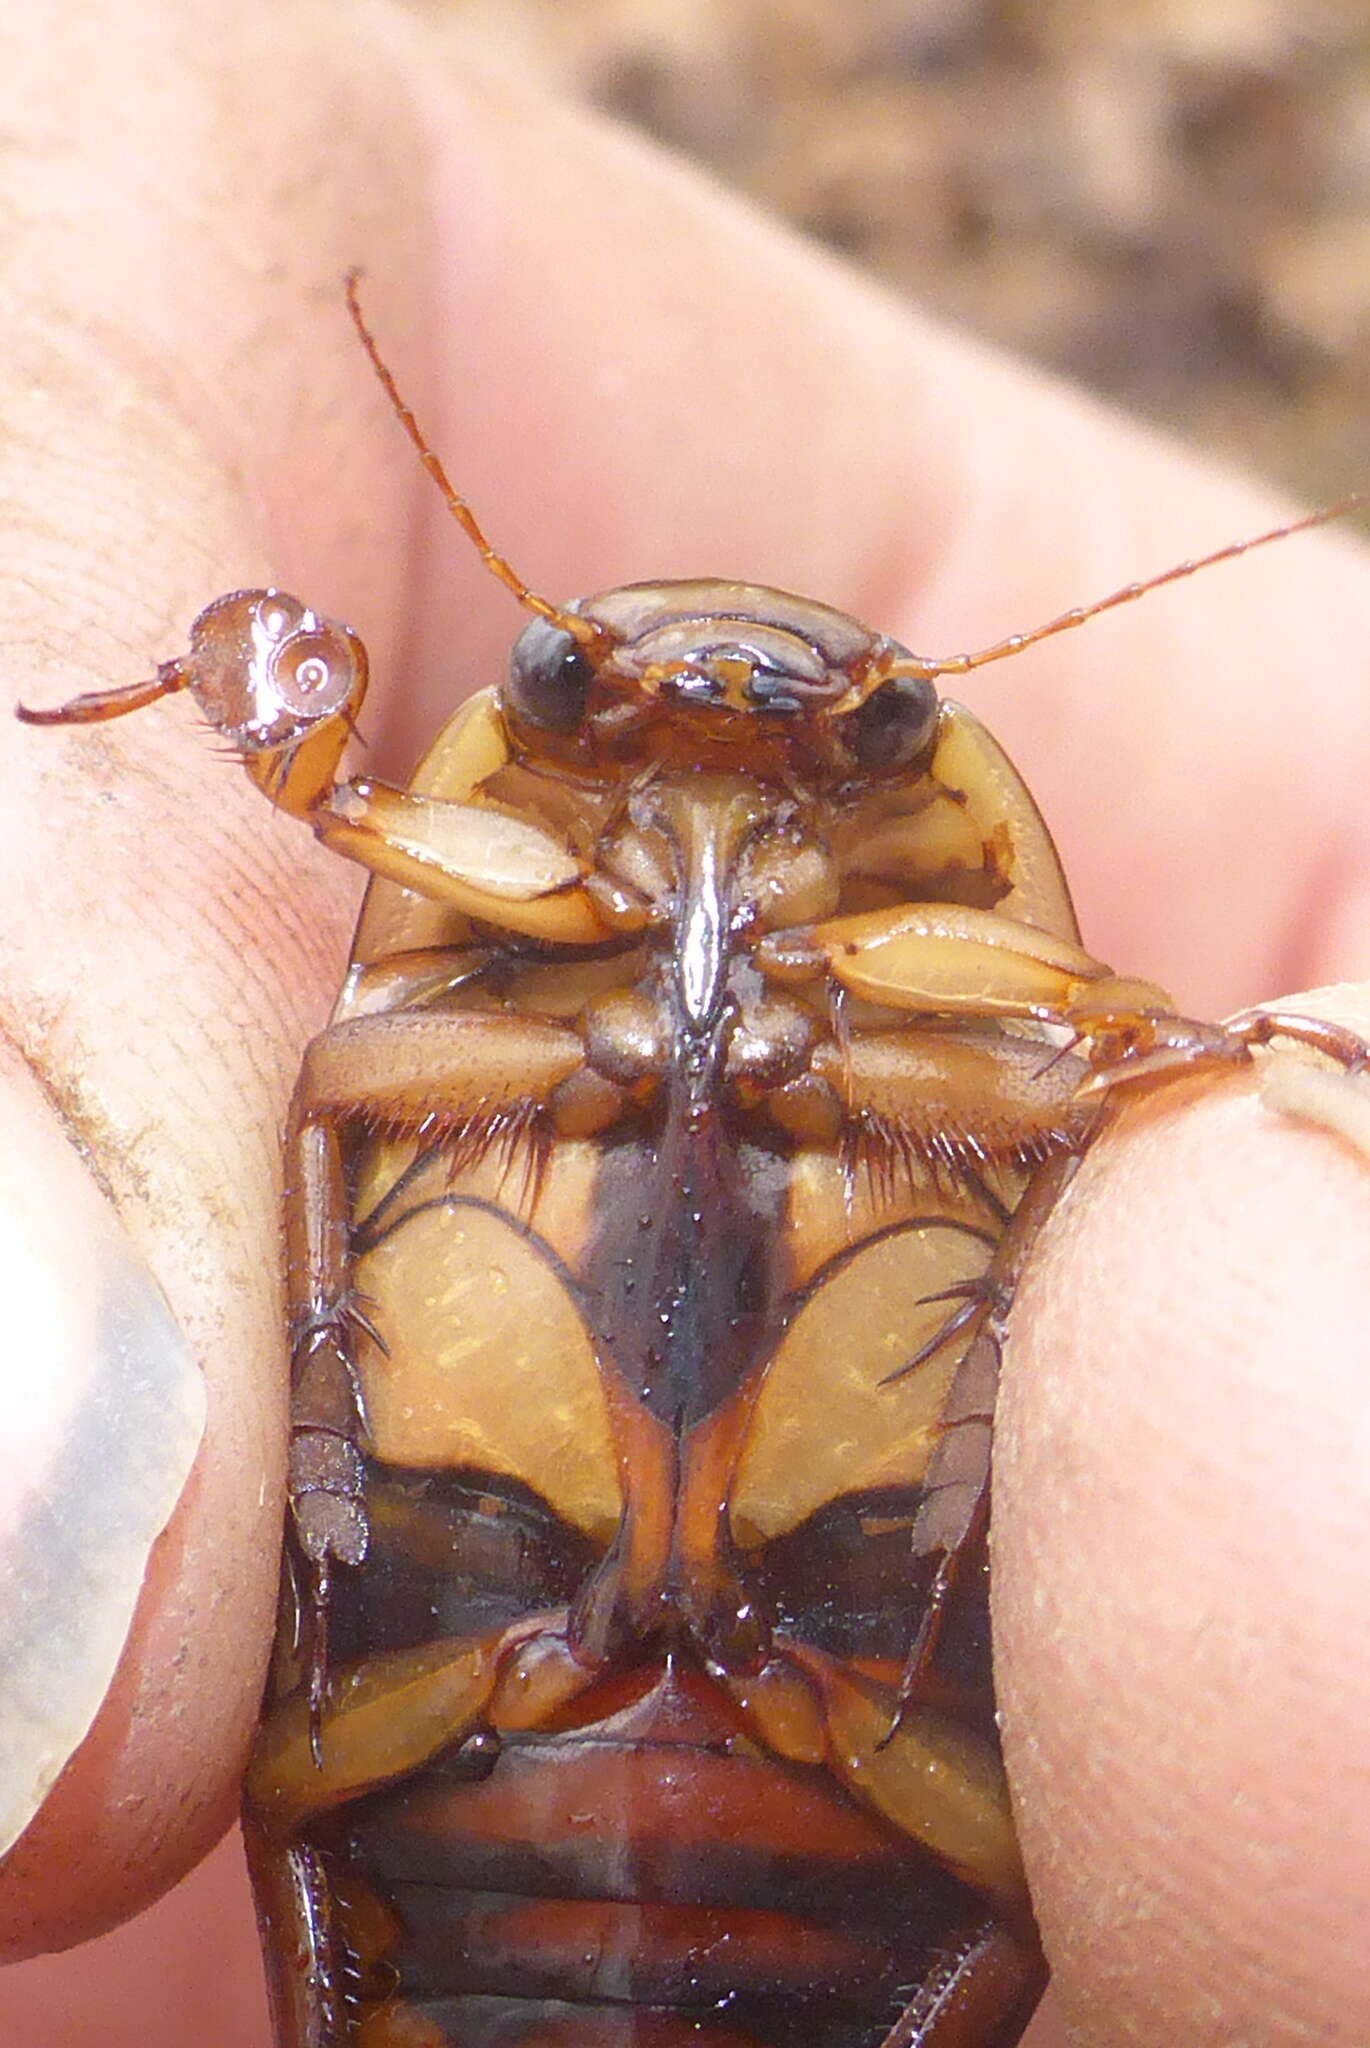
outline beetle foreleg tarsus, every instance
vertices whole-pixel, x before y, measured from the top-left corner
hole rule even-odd
[[[136,711],[166,695],[187,690],[195,699],[211,731],[223,736],[249,776],[277,807],[308,818],[332,788],[368,682],[365,648],[350,628],[313,613],[298,600],[274,588],[231,591],[205,608],[191,624],[188,653],[160,664],[152,678],[110,690],[87,693],[49,711],[18,707],[18,716],[28,724],[44,726],[104,722]]]
[[[15,714],[20,721],[35,727],[48,727],[106,722],[139,710],[165,696],[187,688],[191,679],[185,665],[179,658],[160,663],[153,678],[109,690],[84,693],[60,705],[44,709],[20,704],[15,706]]]

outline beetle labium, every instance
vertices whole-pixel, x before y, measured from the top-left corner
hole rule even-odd
[[[293,1425],[284,1614],[246,1805],[281,2048],[1009,2048],[1026,2026],[1044,1977],[999,1758],[989,1660],[985,1532],[991,1422],[1003,1324],[1031,1240],[1122,1084],[1244,1059],[1277,1030],[1356,1065],[1359,1041],[1292,1017],[1204,1027],[1084,952],[1055,850],[1028,792],[987,731],[935,687],[1208,565],[1335,516],[1338,507],[1219,551],[976,652],[927,660],[824,605],[747,583],[702,579],[627,586],[560,607],[535,594],[490,546],[400,398],[349,281],[359,336],[424,463],[485,562],[531,613],[503,684],[460,707],[405,788],[340,771],[368,675],[358,637],[278,591],[236,591],[199,615],[187,651],[145,684],[22,715],[37,724],[101,720],[186,689],[268,796],[372,877],[334,1021],[307,1049],[287,1132]]]

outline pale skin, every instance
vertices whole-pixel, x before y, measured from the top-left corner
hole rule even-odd
[[[7,692],[42,702],[146,674],[220,588],[275,580],[359,627],[373,654],[368,766],[399,773],[461,691],[497,676],[519,615],[475,563],[413,462],[345,326],[340,277],[366,264],[369,313],[447,465],[524,575],[555,598],[642,577],[732,573],[812,593],[939,655],[980,644],[1273,521],[1261,495],[906,314],[639,146],[528,99],[468,48],[430,49],[409,21],[372,8],[235,6],[192,40],[171,3],[106,4],[7,23],[0,73],[20,147],[0,171],[15,244],[0,395],[5,406]],[[1242,1076],[1153,1094],[1088,1161],[1024,1286],[1007,1369],[995,1520],[1002,1697],[1028,1862],[1063,2013],[1084,2044],[1363,2043],[1370,2034],[1365,1546],[1370,1170],[1346,1140],[1270,1111]],[[269,1633],[281,1492],[276,1137],[303,1042],[323,1021],[344,955],[358,878],[263,804],[174,703],[100,736],[9,733],[3,808],[5,1084],[53,1111],[28,1165],[35,1203],[79,1142],[170,1297],[211,1383],[211,1427],[196,1475],[155,1558],[126,1658],[95,1730],[10,1862],[0,1896],[10,1954],[68,1945],[140,1908],[196,1861],[230,1820]],[[1090,949],[1204,1015],[1360,971],[1369,961],[1370,567],[1353,541],[1325,534],[1263,552],[987,672],[965,691],[1024,770],[1062,847]],[[195,2010],[144,2027],[160,2048],[213,2039]],[[1,2009],[14,2036],[45,2044],[43,2005]],[[1342,990],[1336,1013],[1363,1025],[1368,999]]]

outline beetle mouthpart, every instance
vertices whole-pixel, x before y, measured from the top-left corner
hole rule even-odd
[[[721,677],[707,669],[683,665],[663,670],[658,680],[661,694],[683,704],[709,705],[718,701],[725,693],[727,685]]]

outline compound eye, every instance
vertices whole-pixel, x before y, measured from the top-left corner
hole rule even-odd
[[[539,617],[523,629],[512,650],[506,696],[511,709],[527,723],[555,733],[570,733],[582,722],[595,672],[593,665],[571,633]]]
[[[841,734],[857,766],[871,772],[907,767],[928,749],[936,733],[939,704],[937,689],[930,677],[896,676],[881,684],[859,707],[842,721]]]

